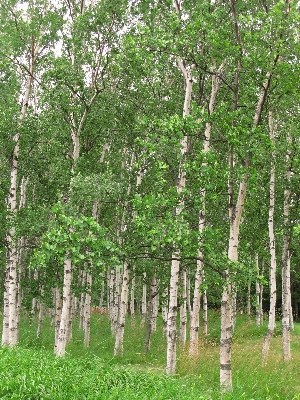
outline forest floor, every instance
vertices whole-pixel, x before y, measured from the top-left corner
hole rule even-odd
[[[259,328],[244,315],[238,317],[234,336],[232,353],[233,381],[233,393],[219,394],[219,312],[210,312],[209,321],[209,335],[201,338],[199,346],[199,356],[195,359],[188,358],[188,347],[178,348],[177,374],[171,377],[164,374],[166,358],[166,343],[162,333],[162,326],[158,324],[157,331],[152,334],[151,349],[147,354],[143,353],[145,330],[138,321],[133,326],[129,319],[125,326],[124,357],[113,357],[114,340],[111,334],[107,316],[96,313],[92,316],[91,331],[91,344],[89,348],[83,347],[83,332],[77,328],[78,323],[74,323],[73,337],[67,349],[67,357],[58,359],[53,356],[54,329],[46,319],[40,339],[36,338],[37,322],[23,318],[20,335],[20,345],[14,349],[0,348],[0,399],[56,400],[81,399],[126,400],[136,399],[145,400],[234,400],[271,400],[275,399],[290,400],[300,400],[300,324],[296,323],[291,342],[292,360],[287,363],[282,362],[281,347],[282,340],[279,323],[272,341],[267,362],[262,363],[261,350],[268,323]]]

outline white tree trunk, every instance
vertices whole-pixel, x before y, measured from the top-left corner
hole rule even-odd
[[[185,345],[186,341],[187,317],[187,299],[186,301],[187,295],[187,275],[186,270],[182,270],[181,273],[181,293],[180,318],[179,339],[179,341],[181,345]]]
[[[2,345],[6,345],[13,346],[17,344],[19,336],[18,327],[17,302],[18,294],[17,289],[18,269],[18,256],[15,235],[16,231],[14,226],[13,217],[17,211],[17,186],[18,162],[20,149],[19,145],[20,137],[20,133],[16,133],[13,138],[13,146],[11,162],[10,181],[10,185],[9,194],[7,198],[7,203],[8,219],[12,222],[10,230],[6,233],[7,262],[5,274],[4,297],[3,327],[2,338]],[[28,60],[26,85],[19,118],[18,129],[20,127],[26,115],[28,107],[34,79],[35,75],[35,68],[37,59],[40,52],[41,42],[44,32],[41,32],[35,39],[32,34],[32,43],[29,43],[31,50]],[[49,2],[46,2],[44,13],[49,9]]]
[[[291,303],[290,276],[290,251],[289,253],[290,243],[289,225],[290,215],[290,202],[291,192],[289,187],[286,187],[284,191],[284,229],[283,238],[282,261],[282,330],[283,352],[283,360],[288,362],[291,358],[290,340],[291,314],[292,316]],[[288,150],[286,158],[286,176],[287,186],[291,185],[290,184],[291,173],[290,168],[290,151]],[[287,142],[290,146],[291,142],[291,138],[288,134]]]
[[[45,305],[42,301],[43,294],[44,292],[43,287],[41,287],[40,292],[41,297],[40,298],[39,306],[38,323],[37,334],[37,338],[39,338],[41,334],[42,327],[42,323],[44,319],[45,311]]]
[[[261,287],[260,283],[258,279],[256,279],[256,324],[257,326],[261,326],[262,321],[261,320],[260,298],[261,292]],[[256,253],[255,255],[256,273],[258,277],[260,275],[259,266],[259,262],[258,253]]]
[[[55,343],[54,348],[58,347],[57,346],[59,333],[60,325],[62,310],[62,297],[60,291],[58,287],[57,286],[54,290],[55,300]]]
[[[203,334],[206,335],[208,334],[208,309],[207,296],[207,292],[206,288],[203,292]],[[202,278],[203,280],[203,277]]]
[[[193,357],[198,357],[198,344],[199,326],[200,304],[201,295],[200,292],[200,286],[202,282],[202,269],[203,267],[201,259],[202,259],[202,252],[198,251],[198,256],[200,253],[200,257],[197,261],[197,265],[195,277],[195,284],[194,289],[193,304],[190,325],[190,338],[189,355]]]
[[[262,353],[264,359],[267,358],[269,350],[270,342],[274,332],[275,328],[275,318],[276,296],[276,248],[275,244],[274,223],[275,192],[275,149],[271,156],[270,186],[270,194],[269,217],[268,225],[269,227],[269,238],[270,258],[271,256],[270,265],[269,279],[270,297],[270,305],[269,314],[268,331],[265,337],[264,342]],[[271,110],[269,113],[269,117],[270,139],[274,147],[275,145],[274,131],[273,122],[273,118]]]
[[[247,300],[247,315],[250,319],[251,315],[251,276],[248,283]]]
[[[166,287],[163,292],[162,297],[162,311],[163,329],[163,334],[166,338],[167,336],[167,330],[168,312],[168,294],[169,290],[168,287]]]
[[[169,298],[168,320],[167,325],[167,357],[166,374],[174,374],[176,370],[176,348],[177,330],[176,326],[177,308],[177,303],[179,272],[180,263],[179,262],[180,252],[178,248],[172,255],[171,273],[169,291],[170,289]],[[183,109],[183,119],[190,114],[190,106],[193,80],[192,76],[192,72],[194,65],[191,66],[189,70],[185,67],[183,60],[178,60],[179,66],[183,74],[185,83],[185,97]],[[181,142],[181,150],[182,160],[180,163],[177,184],[177,194],[180,195],[186,184],[186,173],[184,169],[184,164],[187,152],[187,136],[184,136]],[[176,220],[179,220],[182,209],[184,204],[182,200],[181,200],[175,212]],[[177,1],[174,7],[178,7]]]
[[[105,282],[106,274],[104,270],[102,273],[102,275],[101,290],[99,304],[100,313],[103,314],[104,314],[103,304],[104,298],[105,286]],[[107,296],[108,298],[108,293]]]
[[[147,291],[146,278],[146,274],[144,271],[143,276],[142,294],[142,302],[141,319],[141,326],[144,326],[146,318],[147,308]]]
[[[190,319],[192,314],[191,299],[191,295],[190,278],[190,271],[188,271],[187,276],[187,312]]]
[[[153,295],[152,300],[153,304],[152,309],[153,309],[151,321],[151,330],[152,332],[156,332],[157,326],[157,321],[159,305],[159,297],[158,286],[158,282],[156,278],[156,275],[154,275],[152,280],[151,283],[152,287],[153,285],[152,291]]]
[[[189,356],[197,356],[198,354],[199,319],[200,305],[201,294],[199,289],[204,277],[203,260],[203,253],[201,249],[201,240],[199,241],[198,256],[195,277],[195,282],[190,329],[190,341]],[[224,61],[218,69],[217,74],[212,76],[212,83],[209,107],[209,113],[212,114],[214,110],[214,106],[219,87],[220,81],[219,77],[222,73],[224,69]],[[199,212],[199,235],[203,234],[205,227],[205,204],[206,192],[203,187],[200,191],[200,196],[202,204],[202,208]],[[204,155],[208,153],[210,146],[210,141],[212,124],[207,121],[205,128],[205,137],[203,145],[203,149]],[[203,333],[207,335],[207,302],[206,289],[203,294]],[[203,167],[207,167],[207,163],[205,160],[202,164]]]
[[[87,289],[88,291],[85,296],[84,317],[84,345],[85,347],[89,347],[90,343],[90,330],[91,310],[91,296],[92,276],[91,272],[87,272]]]
[[[134,327],[135,323],[135,274],[132,278],[131,282],[130,299],[130,311],[131,323]],[[135,268],[133,268],[133,273],[135,273]]]
[[[84,319],[85,315],[84,310],[86,293],[83,290],[80,296],[80,304],[79,308],[80,314],[79,325],[79,329],[84,329]],[[87,287],[86,286],[87,273],[86,270],[82,270],[80,274],[80,282],[83,288]]]
[[[68,331],[69,325],[70,327],[69,321],[71,317],[71,294],[72,272],[72,264],[70,259],[66,259],[64,263],[64,273],[63,296],[63,301],[61,317],[59,328],[58,336],[54,351],[56,356],[64,356],[65,354],[66,347],[69,334]]]
[[[124,267],[123,278],[121,294],[121,298],[120,305],[118,322],[116,336],[114,351],[114,355],[123,355],[123,346],[124,334],[125,322],[128,304],[128,297],[129,275],[129,265],[125,262]]]
[[[114,277],[113,295],[112,297],[111,318],[111,331],[113,336],[116,336],[117,332],[118,319],[120,307],[120,300],[122,283],[121,280],[121,274],[120,269],[118,269],[113,273]]]
[[[176,326],[177,308],[177,303],[179,272],[179,262],[178,258],[180,253],[174,253],[172,256],[173,259],[171,269],[170,289],[169,300],[168,316],[167,323],[167,361],[166,374],[174,374],[176,369],[176,348],[177,330]]]
[[[225,392],[232,389],[231,351],[231,347],[233,330],[233,309],[234,291],[230,279],[230,275],[229,271],[225,271],[224,277],[225,281],[223,289],[221,304],[221,328],[220,351],[220,386],[222,391]],[[233,183],[230,178],[228,185],[229,201],[229,211],[230,231],[228,251],[228,259],[231,261],[238,261],[239,232],[242,214],[246,195],[247,181],[247,175],[244,175],[243,179],[240,184],[236,205],[233,204]],[[232,154],[230,154],[230,165],[232,166],[233,161]]]

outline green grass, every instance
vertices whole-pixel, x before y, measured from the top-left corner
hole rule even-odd
[[[23,320],[19,347],[14,349],[0,348],[0,399],[134,399],[189,400],[196,399],[227,400],[240,399],[271,400],[275,399],[290,400],[300,400],[300,344],[298,339],[300,332],[300,325],[296,324],[292,337],[292,351],[293,359],[288,363],[282,362],[280,328],[277,329],[273,338],[267,363],[262,363],[261,352],[264,337],[267,327],[258,328],[244,316],[239,316],[234,337],[232,362],[234,392],[223,395],[219,394],[219,314],[210,312],[210,335],[201,338],[199,346],[199,355],[196,360],[188,358],[188,347],[178,349],[177,374],[171,377],[165,375],[166,343],[163,337],[161,325],[152,335],[151,350],[147,355],[143,353],[144,338],[145,332],[138,322],[133,326],[127,321],[125,330],[124,357],[113,357],[114,342],[106,316],[93,315],[91,330],[91,344],[89,348],[83,348],[83,334],[77,327],[77,322],[74,323],[73,337],[67,349],[67,356],[62,359],[54,358],[53,353],[54,332],[48,321],[45,321],[41,337],[36,339],[36,321],[30,326],[29,321]]]

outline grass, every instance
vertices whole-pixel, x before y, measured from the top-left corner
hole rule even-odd
[[[234,392],[221,395],[219,390],[219,317],[217,312],[210,312],[210,334],[206,337],[201,337],[199,348],[199,356],[195,359],[188,358],[188,347],[178,348],[177,375],[170,377],[165,375],[166,344],[162,334],[162,328],[159,324],[157,330],[152,336],[150,353],[144,354],[143,349],[145,332],[138,322],[132,327],[128,319],[125,330],[124,357],[113,357],[114,340],[111,334],[107,316],[93,315],[91,327],[91,344],[89,348],[83,348],[83,334],[74,323],[73,337],[67,349],[67,356],[61,360],[53,357],[53,345],[54,333],[48,321],[45,321],[41,337],[36,339],[36,322],[23,321],[19,346],[14,349],[0,348],[0,399],[110,399],[189,400],[196,399],[227,400],[240,399],[271,400],[275,399],[292,400],[300,400],[300,344],[298,339],[300,332],[300,324],[295,324],[291,345],[293,358],[289,363],[283,363],[281,355],[281,335],[278,327],[272,340],[269,356],[266,363],[262,363],[261,354],[263,340],[267,326],[258,328],[244,316],[239,316],[234,337],[232,359]]]

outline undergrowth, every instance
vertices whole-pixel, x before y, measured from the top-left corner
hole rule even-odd
[[[89,348],[83,348],[83,332],[77,328],[77,322],[74,323],[73,336],[67,348],[66,358],[55,358],[53,354],[54,331],[47,319],[44,323],[41,337],[36,339],[36,321],[23,320],[19,347],[12,349],[0,348],[0,399],[26,399],[30,400],[41,399],[108,399],[191,400],[195,399],[212,400],[271,400],[275,399],[290,400],[300,400],[300,344],[298,338],[300,331],[300,324],[295,324],[291,345],[293,358],[289,363],[283,363],[281,355],[281,332],[278,326],[272,340],[268,359],[264,364],[261,355],[263,340],[268,326],[256,327],[254,322],[249,320],[244,316],[239,316],[232,345],[233,392],[222,395],[219,391],[219,318],[217,313],[210,312],[210,335],[200,337],[198,357],[191,359],[188,354],[188,346],[178,348],[177,373],[174,377],[166,376],[164,372],[166,357],[166,342],[162,332],[162,326],[158,323],[158,330],[152,334],[151,349],[146,355],[143,350],[145,330],[137,320],[134,325],[127,321],[125,330],[124,357],[113,357],[114,340],[111,334],[107,316],[93,315],[91,327],[91,343]]]

